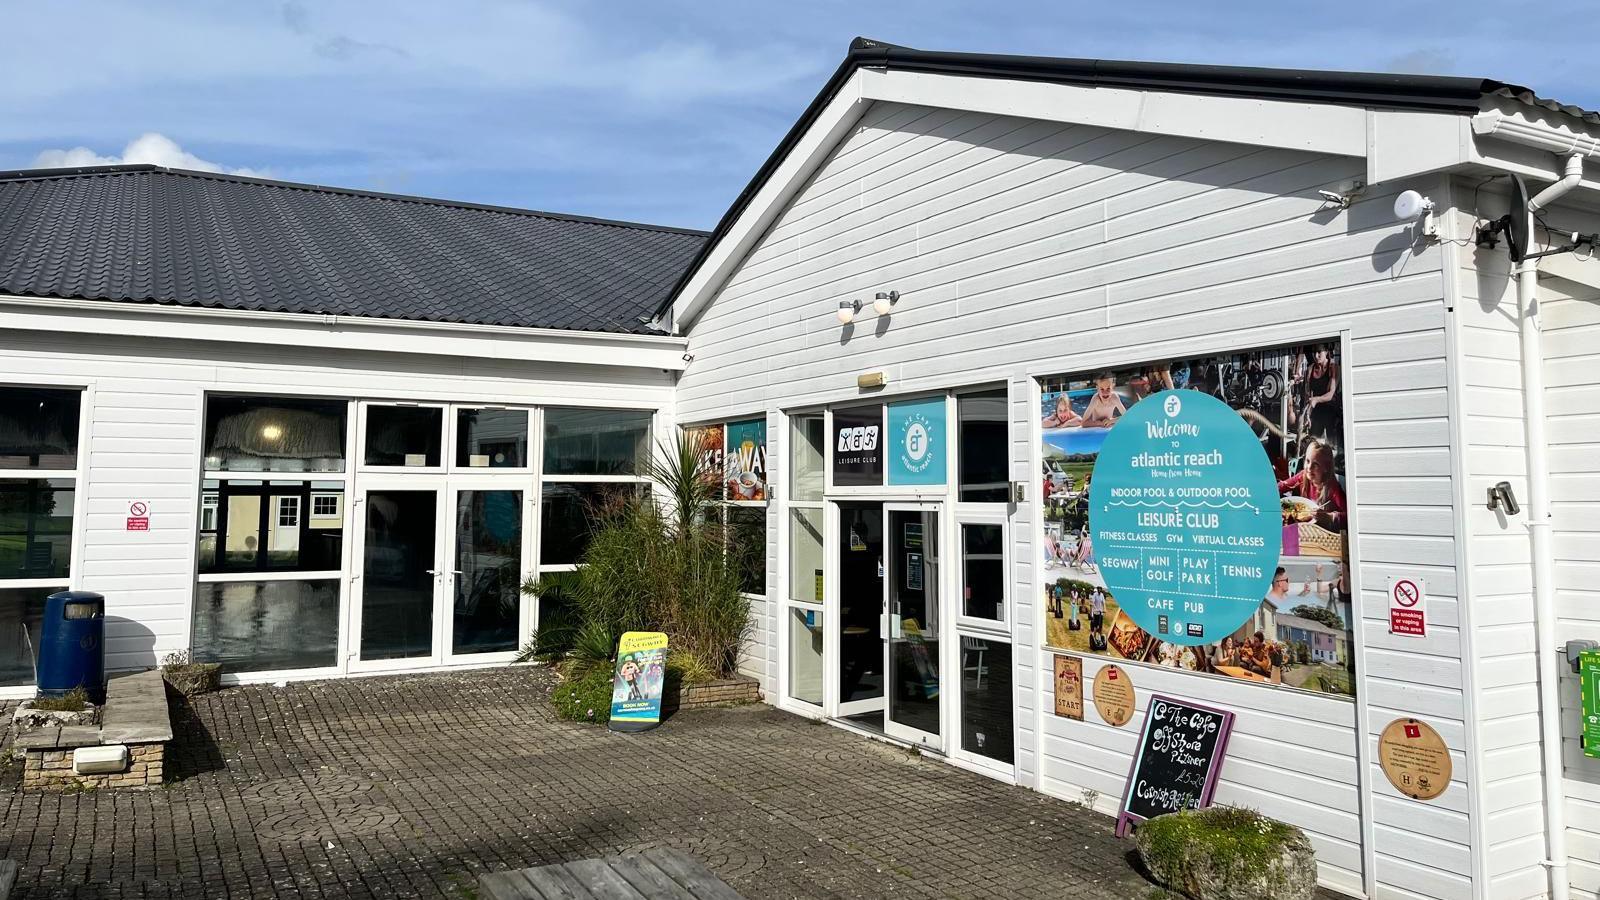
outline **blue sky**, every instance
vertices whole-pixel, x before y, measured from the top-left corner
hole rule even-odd
[[[12,1],[4,5],[8,60],[0,84],[0,169],[120,159],[135,141],[131,157],[246,171],[281,178],[709,229],[832,72],[855,34],[923,48],[1085,57],[1471,75],[1521,83],[1566,102],[1600,109],[1600,72],[1593,19],[1562,25],[1556,7],[1513,0],[1436,3],[1177,2],[842,2],[539,2],[524,0],[343,2],[339,0],[105,0]]]

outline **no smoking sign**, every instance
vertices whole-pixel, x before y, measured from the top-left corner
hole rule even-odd
[[[1388,581],[1390,634],[1421,637],[1426,636],[1426,587],[1423,579],[1391,576]]]

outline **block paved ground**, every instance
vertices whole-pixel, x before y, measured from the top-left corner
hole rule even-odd
[[[166,788],[130,792],[22,793],[15,765],[0,780],[0,855],[21,863],[17,897],[472,897],[480,873],[586,858],[654,844],[675,847],[696,857],[748,898],[1007,897],[1147,898],[1152,888],[1130,868],[1128,843],[1112,837],[1110,818],[762,706],[680,712],[651,734],[628,736],[556,720],[546,700],[554,676],[539,668],[503,668],[449,675],[403,676],[233,688],[200,698],[178,714]]]

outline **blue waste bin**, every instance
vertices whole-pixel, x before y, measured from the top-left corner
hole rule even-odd
[[[103,704],[105,697],[104,657],[105,604],[103,594],[79,591],[61,591],[46,597],[38,654],[37,693],[41,696],[62,696],[81,686],[95,704]]]

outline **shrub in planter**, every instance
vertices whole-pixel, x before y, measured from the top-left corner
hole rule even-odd
[[[608,667],[585,666],[572,668],[562,682],[552,690],[551,699],[559,716],[564,719],[602,724],[609,722],[612,694],[612,674]]]
[[[1141,858],[1151,876],[1169,889],[1196,900],[1259,900],[1270,897],[1285,900],[1310,900],[1316,891],[1316,867],[1313,848],[1303,831],[1250,810],[1225,807],[1212,807],[1161,816],[1138,825],[1134,838]]]
[[[163,658],[161,670],[165,682],[184,697],[191,697],[217,690],[220,686],[221,665],[216,663],[206,663],[192,662],[188,650],[181,650],[169,654]]]

